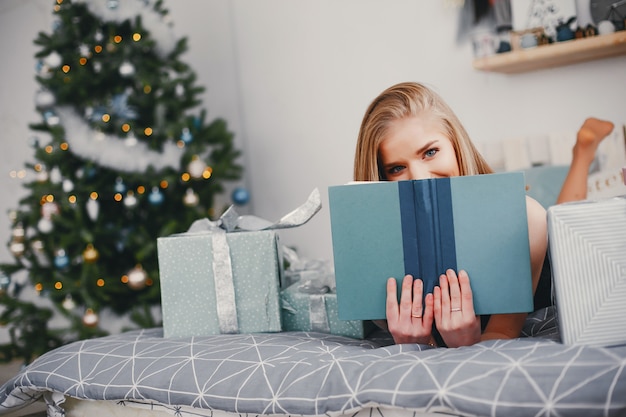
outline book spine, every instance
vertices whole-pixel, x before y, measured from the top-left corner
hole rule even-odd
[[[450,178],[437,179],[437,186],[436,194],[438,214],[438,253],[438,270],[443,274],[448,268],[457,271],[456,246],[454,227],[454,220],[452,203],[453,199]]]
[[[424,283],[424,294],[432,292],[439,281],[439,276],[449,268],[456,270],[457,266],[456,257],[452,203],[452,194],[449,178],[406,181],[399,182],[399,192],[405,274],[410,274],[415,278],[421,278]]]
[[[416,276],[423,280],[424,286],[424,294],[430,293],[438,283],[437,258],[437,242],[436,231],[438,227],[436,225],[436,201],[432,197],[433,192],[432,188],[433,180],[430,179],[426,180],[415,180],[414,183],[415,212],[417,233],[417,252],[414,256],[419,256],[421,260],[419,274]]]

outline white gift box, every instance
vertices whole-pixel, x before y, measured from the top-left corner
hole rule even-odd
[[[589,200],[552,206],[548,210],[548,224],[550,252],[559,326],[562,342],[569,345],[612,346],[626,343],[626,196],[600,200]]]

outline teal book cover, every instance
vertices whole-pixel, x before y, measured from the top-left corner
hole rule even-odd
[[[449,268],[467,271],[471,283],[475,311],[478,315],[528,312],[533,310],[532,283],[524,174],[519,172],[388,182],[366,182],[332,186],[328,190],[339,319],[345,320],[370,320],[385,319],[386,280],[393,276],[400,284],[405,274],[410,274],[424,281],[425,292],[432,292],[439,280],[439,276]]]

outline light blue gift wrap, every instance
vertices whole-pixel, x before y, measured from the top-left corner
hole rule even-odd
[[[278,230],[303,225],[321,209],[319,190],[315,189],[304,204],[274,223],[254,216],[239,216],[232,205],[217,222],[204,219],[194,222],[187,232],[158,238],[157,243],[162,303],[164,338],[199,336],[227,333],[277,332],[282,330],[279,294],[280,282],[283,269]]]

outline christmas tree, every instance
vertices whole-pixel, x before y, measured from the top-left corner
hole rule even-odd
[[[214,208],[216,194],[224,192],[224,182],[239,180],[243,168],[236,162],[239,155],[225,121],[218,118],[209,122],[197,96],[205,90],[195,84],[196,75],[180,58],[186,50],[186,38],[176,40],[162,0],[56,0],[53,5],[55,23],[50,33],[40,32],[36,38],[38,67],[35,75],[40,86],[34,102],[42,119],[32,124],[35,162],[25,168],[33,174],[24,184],[29,193],[10,214],[13,227],[9,248],[16,262],[1,265],[0,284],[1,324],[9,327],[10,342],[0,346],[0,359],[23,358],[26,362],[47,351],[71,341],[107,334],[99,320],[102,311],[129,318],[134,327],[144,328],[161,325],[153,310],[161,305],[156,242],[157,237],[185,231],[196,218],[214,218],[222,211]],[[39,296],[50,300],[51,309],[19,297],[26,285],[33,285]],[[12,277],[21,272],[28,276],[27,284],[19,285]],[[63,317],[64,326],[50,326],[52,317]],[[247,197],[244,190],[237,203],[244,204]]]

